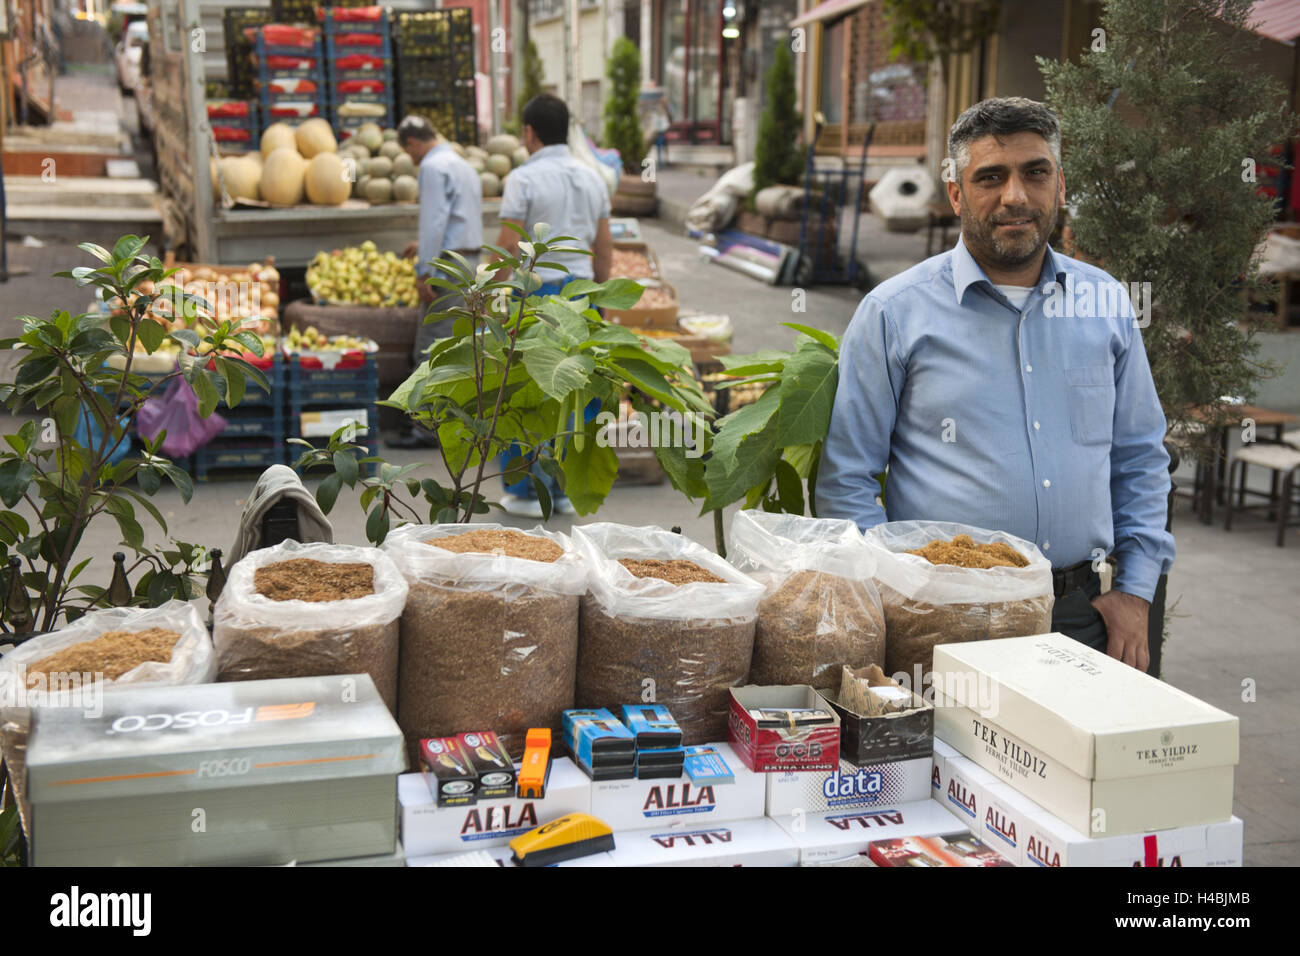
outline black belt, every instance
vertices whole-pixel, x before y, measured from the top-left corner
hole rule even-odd
[[[1098,579],[1100,574],[1093,568],[1093,561],[1086,560],[1062,569],[1053,569],[1052,573],[1055,597],[1059,598],[1071,593],[1076,590],[1086,588],[1088,584]]]

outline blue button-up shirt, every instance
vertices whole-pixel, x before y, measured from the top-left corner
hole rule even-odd
[[[816,488],[819,516],[853,519],[864,529],[888,519],[952,521],[1010,533],[1036,544],[1058,569],[1109,552],[1117,556],[1116,588],[1149,600],[1174,558],[1174,541],[1165,530],[1170,483],[1163,416],[1130,299],[1114,279],[1098,268],[1047,250],[1040,279],[1021,311],[996,289],[960,240],[952,251],[936,256],[877,286],[861,303],[841,344],[839,382]],[[876,478],[888,467],[883,510]]]
[[[500,218],[522,222],[530,235],[539,221],[549,224],[551,236],[572,236],[578,241],[563,243],[565,247],[593,249],[599,222],[610,217],[610,197],[600,175],[575,158],[566,144],[554,144],[540,149],[506,178],[500,212]],[[568,274],[552,269],[537,270],[545,281],[564,284],[571,278],[593,278],[593,258],[589,254],[552,252],[545,259],[562,264],[569,270]]]
[[[434,271],[428,263],[442,257],[445,250],[479,250],[483,243],[481,201],[481,184],[479,174],[446,143],[441,143],[425,153],[418,168],[419,200],[418,264],[417,273],[422,277],[429,277]]]

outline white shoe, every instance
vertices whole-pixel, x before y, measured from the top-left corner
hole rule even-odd
[[[502,496],[499,503],[506,513],[516,516],[541,519],[543,515],[541,503],[537,499],[523,497],[507,493]]]
[[[576,515],[576,509],[568,497],[562,495],[553,500],[553,512],[564,515]]]

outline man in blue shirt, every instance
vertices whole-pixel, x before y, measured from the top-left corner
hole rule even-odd
[[[839,384],[817,481],[819,515],[853,519],[864,529],[886,520],[930,519],[1001,530],[1034,542],[1053,565],[1057,593],[1052,626],[1145,672],[1148,663],[1147,616],[1158,579],[1172,564],[1175,543],[1165,530],[1169,485],[1166,426],[1128,294],[1103,270],[1056,253],[1047,244],[1065,195],[1058,121],[1047,107],[1021,97],[981,101],[961,115],[949,133],[949,157],[955,166],[947,192],[963,228],[957,246],[879,285],[862,301],[842,341]],[[1118,563],[1113,589],[1102,595],[1096,569],[1107,554]],[[877,477],[888,468],[884,509],[877,502]]]
[[[436,310],[441,312],[460,306],[464,300],[427,284],[426,280],[438,271],[432,262],[445,257],[448,251],[455,251],[468,260],[471,270],[478,265],[482,243],[481,183],[479,175],[445,140],[441,140],[429,121],[419,116],[407,116],[398,127],[398,143],[418,166],[419,201],[418,242],[409,244],[404,253],[405,257],[417,256],[417,290],[422,304],[426,309],[438,299]],[[412,357],[415,366],[423,361],[430,346],[438,339],[450,335],[452,320],[444,320],[420,325]],[[436,445],[436,438],[421,429],[388,443],[392,447],[417,447]]]

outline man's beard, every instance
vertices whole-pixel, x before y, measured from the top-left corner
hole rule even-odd
[[[962,234],[965,242],[977,259],[984,259],[1003,269],[1020,266],[1032,260],[1042,252],[1050,237],[1051,227],[1044,213],[1027,210],[1010,213],[999,213],[987,220],[979,219],[972,213],[963,212],[961,219]],[[1029,220],[1028,227],[1019,234],[1005,234],[998,229],[997,224],[1020,219]]]

